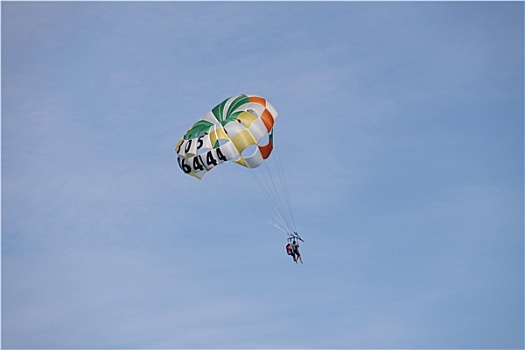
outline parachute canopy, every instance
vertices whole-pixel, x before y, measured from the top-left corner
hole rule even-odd
[[[277,112],[271,104],[260,96],[240,94],[225,100],[204,115],[201,119],[191,126],[177,144],[176,149],[180,168],[185,173],[200,179],[214,167],[227,161],[231,161],[249,168],[255,168],[262,164],[270,155],[273,149],[273,128]]]

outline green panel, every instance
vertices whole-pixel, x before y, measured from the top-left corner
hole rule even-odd
[[[184,136],[184,139],[189,139],[197,137],[202,133],[208,133],[211,128],[213,127],[213,123],[210,122],[205,120],[200,120],[192,126]]]

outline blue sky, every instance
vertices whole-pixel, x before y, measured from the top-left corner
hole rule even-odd
[[[524,224],[523,220],[524,10],[523,2],[221,2],[2,2],[2,348],[524,348]],[[306,241],[302,246],[304,265],[295,265],[284,251],[286,236],[265,221],[263,195],[237,188],[233,176],[244,180],[247,168],[219,166],[200,181],[181,173],[173,147],[188,127],[223,99],[241,93],[265,96],[280,113],[275,126],[276,144],[284,164],[297,227]]]

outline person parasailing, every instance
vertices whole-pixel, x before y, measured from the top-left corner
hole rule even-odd
[[[297,232],[293,231],[294,232],[293,234],[289,234],[288,242],[286,246],[286,248],[287,254],[292,256],[295,263],[299,262],[303,263],[301,254],[299,251],[300,244],[296,241],[300,239],[303,243],[305,241],[299,236]]]
[[[286,251],[288,255],[292,256],[292,257],[295,263],[296,261],[296,256],[293,250],[292,246],[290,242],[288,242],[286,246]]]
[[[293,253],[294,253],[296,258],[294,259],[297,264],[298,259],[301,263],[303,263],[301,253],[300,255],[299,249],[299,245],[295,239],[292,242],[292,247]]]

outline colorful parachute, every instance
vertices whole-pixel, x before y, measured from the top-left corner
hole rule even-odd
[[[234,185],[232,196],[249,193],[258,187],[269,204],[270,213],[256,212],[263,216],[270,224],[287,234],[290,239],[301,239],[297,233],[291,203],[286,184],[285,176],[277,147],[275,156],[269,157],[274,149],[273,126],[278,113],[271,104],[260,96],[242,94],[226,99],[215,107],[189,128],[177,144],[176,149],[178,157],[178,164],[183,172],[199,179],[216,166],[225,162],[231,161],[254,170],[248,172],[254,180],[248,186],[241,175]],[[227,185],[228,179],[223,181],[218,177],[214,178],[223,185]],[[241,201],[246,199],[243,195],[238,195]],[[249,207],[252,203],[244,203]],[[237,187],[244,185],[242,189]]]
[[[273,149],[273,127],[277,112],[272,105],[260,96],[242,94],[225,100],[215,107],[192,126],[188,130],[178,143],[176,147],[179,166],[183,172],[200,179],[215,166],[228,161],[232,161],[249,168],[255,168],[262,164],[270,155]]]

